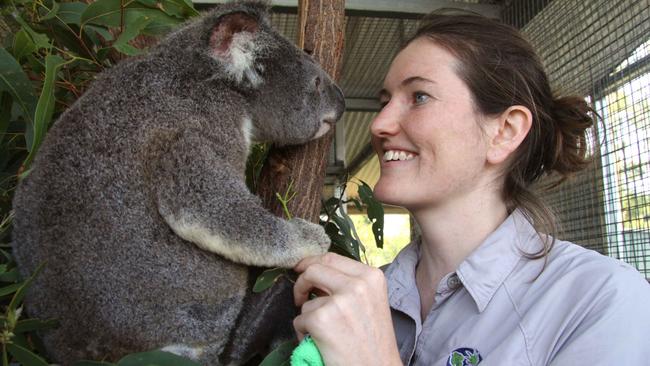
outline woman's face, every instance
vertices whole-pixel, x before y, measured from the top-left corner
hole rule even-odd
[[[375,194],[378,199],[386,203],[405,207],[411,210],[426,207],[455,204],[457,200],[470,197],[484,189],[489,181],[486,171],[486,156],[487,144],[479,125],[479,115],[475,112],[470,91],[456,74],[457,59],[446,50],[427,39],[420,38],[413,41],[395,58],[384,81],[384,87],[380,93],[383,109],[371,124],[372,144],[380,160],[381,176],[375,187]]]

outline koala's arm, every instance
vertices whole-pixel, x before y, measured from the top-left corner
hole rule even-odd
[[[201,132],[193,130],[185,132],[167,146],[166,150],[154,163],[151,181],[159,213],[176,234],[205,250],[218,254],[234,262],[263,267],[293,267],[301,258],[326,252],[330,241],[321,226],[300,219],[284,220],[273,215],[263,208],[258,197],[249,192],[240,173],[219,155],[214,146]]]

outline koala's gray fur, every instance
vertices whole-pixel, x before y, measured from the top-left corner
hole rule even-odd
[[[243,364],[281,333],[288,333],[293,309],[289,283],[282,283],[276,290],[256,295],[249,293],[253,276],[250,266],[291,267],[304,257],[325,252],[330,242],[320,226],[298,219],[287,221],[275,217],[263,209],[258,198],[247,191],[244,181],[245,161],[251,141],[270,141],[280,144],[302,143],[321,135],[343,114],[343,94],[313,60],[269,27],[265,5],[251,2],[224,5],[171,34],[146,56],[127,60],[104,73],[52,127],[27,178],[18,186],[14,202],[15,216],[12,247],[22,275],[29,276],[40,263],[47,262],[25,300],[27,312],[34,317],[60,319],[61,327],[44,333],[44,342],[54,360],[65,365],[80,359],[117,360],[126,353],[162,348],[193,357],[206,365]]]

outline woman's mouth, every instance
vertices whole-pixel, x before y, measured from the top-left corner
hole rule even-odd
[[[415,155],[413,153],[401,150],[386,150],[383,156],[383,160],[384,162],[393,161],[406,161],[414,159]]]

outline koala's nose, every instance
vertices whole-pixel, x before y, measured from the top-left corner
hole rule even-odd
[[[334,85],[334,97],[336,105],[336,120],[338,121],[341,117],[345,110],[345,98],[342,90],[335,84]]]

